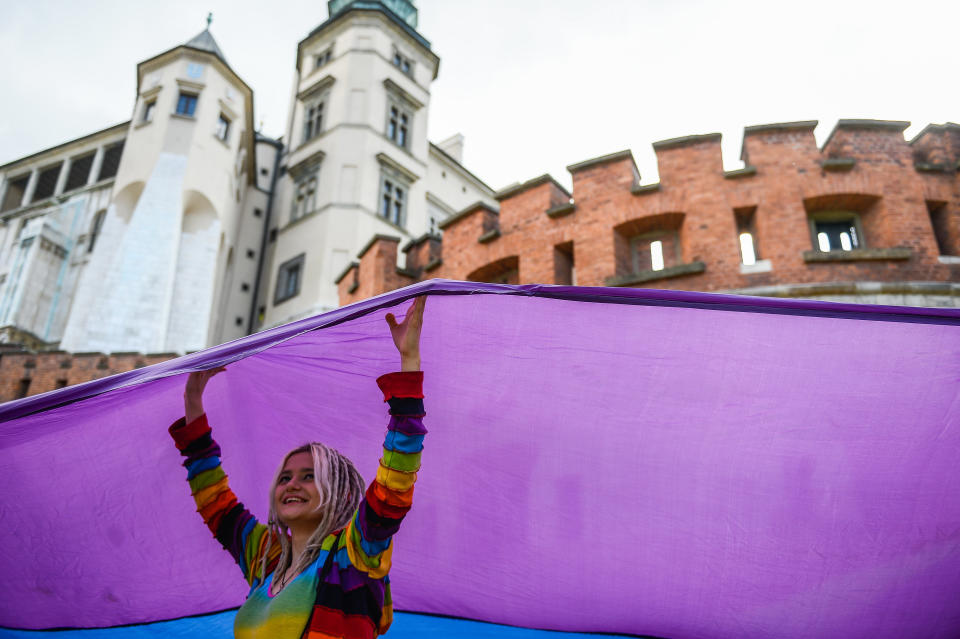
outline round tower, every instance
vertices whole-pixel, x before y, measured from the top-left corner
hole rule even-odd
[[[159,352],[183,352],[207,347],[217,330],[219,300],[224,298],[218,284],[226,280],[232,239],[237,237],[246,186],[254,177],[253,92],[230,67],[210,31],[209,27],[188,41],[137,65],[137,97],[109,207],[100,232],[103,249],[93,254],[80,283],[62,343],[64,349]]]

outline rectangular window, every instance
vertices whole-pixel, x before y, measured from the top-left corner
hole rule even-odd
[[[379,211],[380,216],[400,227],[404,226],[406,209],[406,194],[407,188],[405,184],[398,183],[397,180],[384,176],[381,181],[381,197]]]
[[[576,282],[573,241],[570,241],[554,246],[554,283],[558,285],[576,285]]]
[[[276,289],[274,299],[274,306],[299,294],[303,273],[305,254],[301,254],[283,263],[279,268]]]
[[[387,137],[400,147],[407,148],[409,143],[412,118],[411,112],[401,106],[396,102],[391,101],[388,108]]]
[[[144,104],[141,122],[145,123],[153,121],[152,120],[156,105],[156,98],[148,101]]]
[[[320,134],[322,131],[324,115],[325,99],[321,99],[305,104],[305,110],[303,136],[303,141],[306,142]]]
[[[35,189],[32,198],[32,202],[36,202],[53,196],[62,165],[62,163],[57,164],[43,169],[39,172]]]
[[[319,69],[329,63],[332,58],[332,48],[329,48],[323,52],[319,54],[315,57],[315,69]]]
[[[18,399],[28,396],[31,383],[31,378],[24,378],[20,380],[17,396]]]
[[[747,266],[754,266],[759,258],[757,252],[755,219],[756,215],[756,206],[749,206],[747,207],[734,208],[734,212],[741,257],[741,264]]]
[[[311,172],[306,172],[296,179],[291,212],[291,222],[298,219],[315,210],[316,206],[317,175],[315,170]]]
[[[2,207],[0,207],[0,211],[9,211],[20,207],[28,184],[30,175],[26,174],[9,180],[7,186]]]
[[[74,189],[81,188],[87,184],[95,155],[93,152],[86,155],[71,159],[70,167],[65,186],[65,191],[70,191]]]
[[[56,380],[55,388],[58,389],[64,388],[68,385],[68,381],[67,379],[63,379],[62,378]]]
[[[196,109],[198,98],[196,94],[181,92],[178,99],[176,109],[176,114],[191,117],[193,117]]]
[[[215,135],[221,140],[225,142],[228,140],[230,125],[230,121],[222,112],[219,116]]]
[[[854,219],[842,221],[815,221],[815,231],[819,250],[823,252],[842,250],[847,251],[859,248],[859,240]]]
[[[411,75],[412,69],[412,63],[410,59],[403,55],[398,51],[395,50],[392,62],[398,68],[405,74]]]
[[[107,148],[104,153],[102,162],[98,177],[98,182],[116,176],[118,170],[125,143],[121,142]]]

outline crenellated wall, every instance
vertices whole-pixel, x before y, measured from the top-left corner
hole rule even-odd
[[[960,125],[930,125],[909,143],[902,136],[909,122],[840,119],[821,149],[814,138],[815,121],[746,127],[741,152],[744,169],[724,172],[719,133],[654,142],[660,177],[658,184],[642,184],[631,152],[623,151],[568,166],[573,182],[572,196],[548,174],[498,193],[499,210],[479,202],[442,223],[443,239],[421,239],[408,244],[406,268],[396,269],[397,239],[376,238],[357,262],[349,266],[337,282],[342,305],[423,279],[440,278],[595,286],[634,286],[917,305],[960,306]],[[830,224],[849,225],[845,248],[822,250],[818,236]],[[741,252],[741,233],[749,233],[756,256],[755,264]],[[662,264],[651,253],[662,251]]]

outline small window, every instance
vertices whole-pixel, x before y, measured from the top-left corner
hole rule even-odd
[[[412,63],[410,59],[403,55],[398,51],[395,50],[393,59],[392,61],[394,65],[407,75],[411,75],[412,69]]]
[[[57,181],[62,167],[62,162],[55,165],[41,170],[38,175],[37,181],[31,202],[36,202],[50,197],[54,195]]]
[[[277,234],[277,230],[276,228],[272,228],[269,232],[268,237],[268,242],[273,244],[276,240]]]
[[[318,69],[324,66],[330,62],[332,58],[332,48],[328,48],[328,49],[321,53],[315,56],[315,69]]]
[[[247,258],[251,259],[255,259],[256,254],[254,250],[252,249],[247,249],[246,252]]]
[[[16,177],[9,180],[7,186],[2,207],[0,207],[0,211],[9,211],[20,207],[28,184],[30,175],[25,173],[25,175]]]
[[[95,154],[89,153],[90,154],[71,159],[70,167],[65,187],[65,191],[70,191],[85,186],[88,182]]]
[[[121,142],[107,148],[104,152],[100,170],[97,180],[100,181],[115,177],[117,173],[122,156],[125,143]]]
[[[56,380],[55,387],[57,389],[65,388],[68,384],[68,380],[67,379],[63,379],[62,378]]]
[[[221,140],[225,142],[228,140],[231,122],[222,112],[219,116],[215,135]]]
[[[176,108],[176,114],[184,116],[192,117],[194,116],[198,100],[198,96],[195,94],[180,92]]]
[[[244,292],[249,292],[250,288],[250,284],[243,282],[245,283],[241,283],[241,291]]]
[[[291,213],[291,221],[294,221],[315,210],[316,202],[317,177],[315,172],[311,173],[307,172],[298,179],[296,181]]]
[[[282,302],[299,294],[303,272],[305,255],[303,253],[281,264],[279,269],[276,290],[274,300],[274,306]]]
[[[269,170],[265,167],[260,169],[260,175],[263,176],[268,176],[269,174]]]
[[[17,398],[23,398],[28,396],[31,383],[31,378],[24,378],[20,380],[20,381],[17,393]]]
[[[144,104],[141,122],[146,123],[152,121],[156,105],[156,101],[157,100],[153,99],[148,101]]]
[[[380,216],[398,226],[404,226],[406,209],[406,186],[391,178],[384,176],[381,181],[381,197],[379,211]]]
[[[305,109],[303,135],[303,141],[305,142],[317,136],[322,132],[325,104],[325,99],[320,99],[305,104]]]
[[[754,242],[752,234],[748,232],[744,232],[739,234],[739,240],[742,264],[748,266],[756,265],[756,254],[754,246]]]
[[[576,280],[573,242],[571,241],[554,246],[554,283],[558,285],[576,285]]]
[[[847,251],[856,249],[860,247],[860,241],[858,236],[854,219],[850,218],[849,220],[839,221],[826,221],[818,220],[814,222],[817,245],[820,251],[825,252],[842,250]]]
[[[410,131],[412,119],[412,115],[410,111],[404,108],[395,102],[391,101],[388,110],[387,137],[400,147],[407,148],[409,143]]]
[[[243,325],[243,321],[242,317],[236,317],[235,320],[235,325],[237,326],[241,326]]]
[[[255,208],[253,211],[253,215],[258,218],[263,216],[262,215],[263,211],[259,208]]]
[[[106,210],[100,210],[95,215],[91,225],[89,236],[90,240],[88,245],[87,252],[89,253],[93,251],[96,241],[101,231],[104,220],[106,214]]]

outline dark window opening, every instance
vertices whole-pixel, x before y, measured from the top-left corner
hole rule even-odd
[[[251,249],[247,249],[246,252],[247,257],[251,259],[255,259],[255,251]]]
[[[278,229],[274,228],[270,230],[268,238],[268,242],[271,243],[275,242],[277,235],[277,230]]]
[[[194,94],[180,92],[176,108],[176,114],[191,117],[193,117],[195,112],[198,100],[198,96]]]
[[[381,203],[379,212],[381,216],[398,226],[403,226],[405,219],[405,188],[388,179],[382,181]]]
[[[241,283],[241,290],[244,292],[248,292],[250,289],[250,285],[247,283]]]
[[[576,285],[574,250],[573,242],[571,241],[554,246],[554,283],[558,285],[564,285],[571,286]]]
[[[262,210],[257,208],[255,208],[253,212],[253,215],[258,218],[262,216]]]
[[[825,252],[842,250],[847,251],[859,248],[860,244],[856,228],[855,222],[852,218],[844,221],[814,221],[817,245],[820,251]]]
[[[117,174],[125,143],[121,142],[105,149],[98,177],[98,181],[111,178]]]
[[[6,211],[18,208],[21,206],[23,199],[29,180],[29,174],[9,180],[1,211]]]
[[[24,378],[20,380],[18,389],[17,394],[17,399],[26,397],[29,393],[31,382],[31,378]]]
[[[240,317],[236,317],[235,320],[235,325],[238,326],[242,326],[243,324],[243,319]]]
[[[947,256],[955,256],[960,255],[960,225],[954,220],[952,226],[946,203],[942,201],[927,201],[926,203],[930,217],[932,226],[940,255]]]
[[[148,101],[144,105],[143,112],[141,121],[145,123],[152,121],[153,115],[156,105],[156,99]]]
[[[55,165],[44,169],[39,172],[35,189],[32,198],[32,202],[36,202],[53,196],[62,166],[62,162]]]
[[[104,209],[96,213],[92,222],[89,234],[89,238],[90,238],[87,250],[88,254],[93,251],[96,241],[101,231],[106,212]]]
[[[65,191],[68,191],[85,186],[88,182],[95,155],[94,152],[86,155],[72,159],[65,186]]]
[[[55,387],[56,389],[60,389],[65,387],[69,384],[67,379],[57,379],[55,383]]]
[[[276,289],[274,299],[274,304],[276,305],[299,294],[303,272],[303,267],[305,258],[305,254],[301,254],[281,264],[279,269]]]
[[[215,135],[221,140],[225,142],[228,141],[230,128],[230,121],[222,112],[219,116]]]

